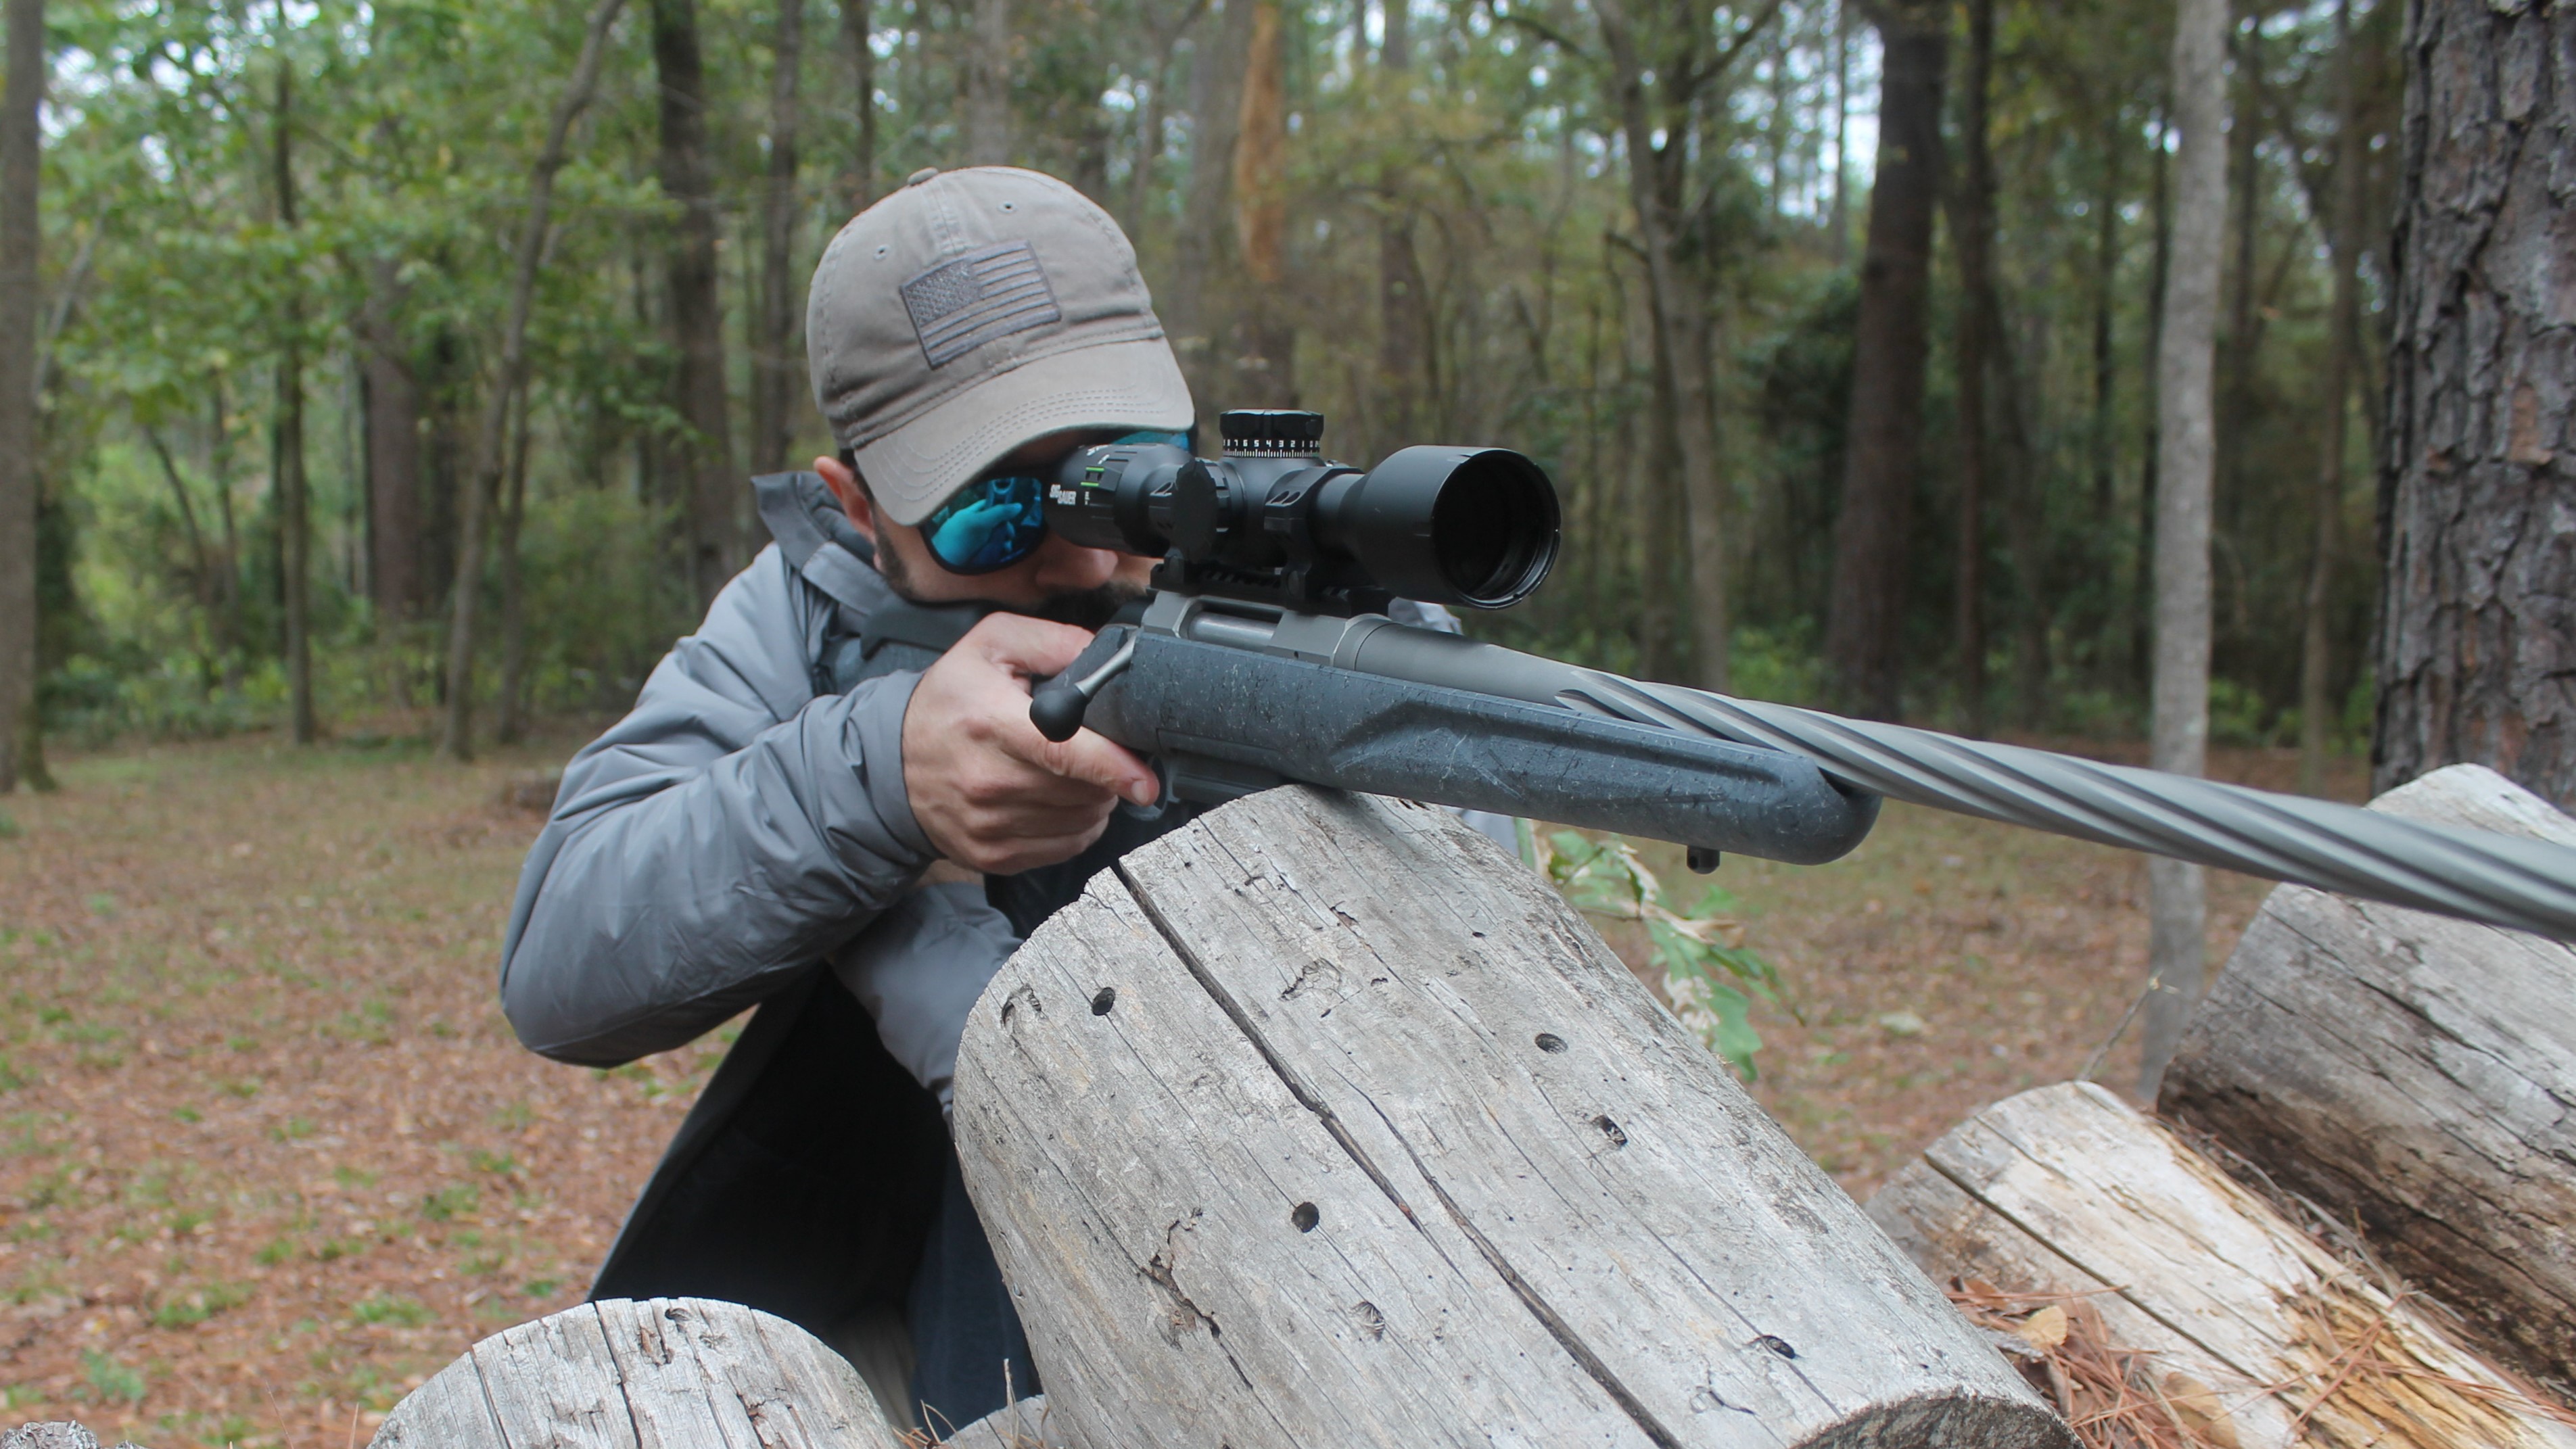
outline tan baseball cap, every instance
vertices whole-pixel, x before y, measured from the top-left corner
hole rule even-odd
[[[981,167],[955,171],[923,170],[849,222],[828,245],[810,285],[806,337],[815,399],[841,445],[852,451],[878,505],[899,524],[914,525],[983,469],[1032,438],[1071,428],[1186,429],[1194,419],[1193,403],[1124,233],[1106,212],[1061,180],[1017,168]]]

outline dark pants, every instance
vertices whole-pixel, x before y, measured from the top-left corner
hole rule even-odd
[[[916,1365],[911,1408],[933,1427],[963,1426],[1005,1404],[1004,1362],[1014,1393],[1036,1393],[1037,1376],[1022,1329],[971,1203],[934,1099],[886,1054],[868,1017],[849,994],[819,975],[763,1007],[684,1124],[592,1288],[594,1299],[694,1296],[739,1303],[788,1319],[829,1343],[849,1324],[901,1309],[911,1330]]]
[[[912,1385],[913,1405],[924,1426],[944,1436],[1005,1405],[1007,1395],[1024,1399],[1040,1391],[1037,1371],[1021,1324],[952,1152],[922,1258],[908,1294],[907,1311],[917,1357]]]

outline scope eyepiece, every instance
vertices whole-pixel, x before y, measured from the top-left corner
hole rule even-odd
[[[1079,450],[1065,461],[1047,492],[1049,527],[1074,543],[1165,559],[1156,586],[1341,612],[1382,608],[1389,596],[1481,609],[1505,608],[1534,592],[1553,565],[1560,543],[1560,510],[1552,482],[1534,460],[1504,448],[1408,446],[1366,473],[1317,455],[1323,419],[1314,413],[1237,411],[1224,414],[1225,458],[1198,460],[1177,446],[1116,444]]]

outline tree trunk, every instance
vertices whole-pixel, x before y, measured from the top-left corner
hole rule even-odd
[[[300,264],[290,260],[283,320],[286,336],[277,369],[272,451],[277,497],[284,648],[289,688],[292,742],[308,746],[318,739],[312,676],[310,635],[310,513],[303,430],[302,323]],[[291,71],[281,53],[273,128],[273,174],[280,224],[291,237],[298,227],[297,196],[292,165],[293,95]]]
[[[1408,171],[1400,165],[1390,166],[1384,214],[1379,221],[1380,341],[1372,452],[1380,456],[1420,440],[1420,394],[1428,317],[1423,279],[1415,247]],[[1409,6],[1405,0],[1385,0],[1380,55],[1380,87],[1384,103],[1399,116],[1408,115],[1411,84]]]
[[[2576,1096],[2576,945],[2286,885],[2272,891],[2196,1014],[2167,1074],[2158,1110],[2209,1133],[2337,1223],[2356,1225],[2395,1268],[2454,1307],[2528,1371],[2565,1385],[2576,1381],[2576,1260],[2564,1246],[2576,1228],[2576,1181],[2567,1174],[2564,1102]],[[2576,822],[2481,765],[2450,765],[2372,802],[2373,810],[2427,822],[2576,846]]]
[[[595,89],[608,31],[624,0],[598,0],[588,19],[583,48],[554,113],[543,148],[532,167],[525,213],[516,243],[514,277],[502,338],[500,366],[477,433],[474,474],[464,487],[456,579],[451,594],[446,711],[441,753],[460,762],[472,758],[471,709],[476,620],[482,564],[483,512],[499,486],[505,462],[505,431],[514,403],[524,408],[525,346],[538,271],[547,248],[553,181],[564,160],[571,126]],[[656,7],[656,48],[661,50],[661,6]],[[694,30],[690,36],[690,72],[694,76]],[[667,140],[670,102],[666,92],[664,107]]]
[[[1225,0],[1215,35],[1194,48],[1191,82],[1191,166],[1182,227],[1176,241],[1178,285],[1168,315],[1171,339],[1198,409],[1203,437],[1214,437],[1218,412],[1239,404],[1223,340],[1231,312],[1231,253],[1226,244],[1245,65],[1250,52],[1257,0]]]
[[[2158,364],[2159,471],[2155,537],[2155,634],[2151,763],[2156,769],[2195,777],[2203,773],[2206,747],[2211,612],[2209,558],[2214,437],[2212,377],[2227,201],[2224,56],[2229,0],[2179,0],[2172,60],[2175,124],[2181,132]],[[2150,955],[2139,1095],[2150,1098],[2202,985],[2206,888],[2200,867],[2150,858]]]
[[[1234,1445],[1234,1449],[1501,1444],[1734,1449],[1913,1444],[2072,1449],[2073,1436],[1542,879],[1436,807],[1288,787],[1239,800],[1131,855],[1038,931],[986,989],[958,1049],[955,1124],[962,1172],[1046,1375],[1051,1409],[1078,1444]]]
[[[0,794],[17,788],[22,756],[32,750],[37,734],[37,423],[34,382],[37,336],[38,253],[41,236],[38,211],[42,136],[39,117],[47,76],[43,0],[6,0],[6,89],[0,93]]]
[[[1285,60],[1279,0],[1251,0],[1253,15],[1236,129],[1233,162],[1233,216],[1238,253],[1250,284],[1242,309],[1235,368],[1236,406],[1295,407],[1299,398],[1295,368],[1295,329],[1281,293],[1287,277],[1286,241],[1287,121]]]
[[[2153,566],[2160,432],[2157,415],[2158,362],[2162,354],[2162,333],[2172,239],[2167,142],[2171,118],[2160,117],[2151,144],[2151,190],[2152,246],[2143,375],[2150,401],[2143,439],[2135,554],[2131,577],[2132,628],[2130,641],[2133,676],[2141,689],[2151,689],[2152,661]]]
[[[1194,0],[1176,24],[1161,34],[1158,53],[1151,71],[1145,107],[1139,122],[1137,154],[1129,185],[1123,225],[1132,237],[1141,237],[1145,229],[1166,124],[1173,60],[1179,45],[1207,9],[1207,0]]]
[[[2374,787],[2382,790],[2450,761],[2483,762],[2564,808],[2576,805],[2576,441],[2576,317],[2570,311],[2567,261],[2576,208],[2562,171],[2576,147],[2576,90],[2564,60],[2573,19],[2567,7],[2498,7],[2467,0],[2424,0],[2408,9],[2403,50],[2408,60],[2389,381]]]
[[[1756,32],[1746,29],[1691,82],[1668,73],[1697,68],[1695,54],[1648,55],[1638,24],[1618,0],[1594,0],[1593,11],[1611,66],[1627,156],[1630,197],[1645,267],[1657,367],[1670,389],[1669,406],[1662,409],[1680,474],[1667,485],[1678,493],[1687,545],[1687,586],[1698,684],[1721,693],[1731,687],[1724,484],[1718,460],[1709,342],[1709,291],[1704,278],[1690,277],[1680,254],[1689,141],[1681,132],[1691,119],[1695,87],[1712,84]],[[1752,26],[1766,26],[1777,5],[1759,13]],[[1649,89],[1663,86],[1663,103],[1654,105]]]
[[[967,70],[965,134],[967,158],[974,165],[1001,165],[1009,163],[1012,144],[1011,85],[1011,17],[1009,0],[970,0],[972,29]]]
[[[1993,0],[1968,0],[1968,50],[1963,75],[1962,119],[1963,171],[1952,212],[1962,298],[1956,329],[1959,495],[1954,564],[1953,646],[1964,732],[1975,738],[1986,734],[1986,645],[1983,581],[1990,433],[1986,387],[1992,374],[1990,326],[1995,318],[1993,268],[1995,186],[1989,144],[1989,94],[1994,32]]]
[[[190,550],[192,574],[191,587],[206,629],[207,647],[200,657],[201,681],[210,695],[218,678],[224,643],[224,621],[219,612],[218,588],[212,547],[200,525],[189,490],[158,428],[147,423],[143,429],[147,445],[154,455],[179,512]]]
[[[1848,262],[1849,249],[1848,188],[1849,172],[1847,148],[1849,115],[1850,11],[1852,0],[1835,0],[1833,27],[1834,62],[1833,77],[1834,116],[1833,141],[1836,168],[1831,187],[1829,222],[1829,256],[1836,269]]]
[[[2117,369],[2115,326],[2120,245],[2121,160],[2130,135],[2119,109],[2114,108],[2100,138],[2104,159],[2102,186],[2094,202],[2096,226],[2091,325],[2093,376],[2089,445],[2093,473],[2092,544],[2088,553],[2102,605],[2094,617],[2096,632],[2089,672],[2098,687],[2111,688],[2123,677],[2123,646],[2132,630],[2124,616],[2117,585],[2119,566],[2115,520],[2117,444],[2115,433]]]
[[[841,33],[852,69],[852,95],[856,143],[847,191],[852,212],[864,210],[875,198],[878,144],[877,115],[873,100],[875,85],[875,59],[871,42],[872,27],[871,0],[840,0]]]
[[[1940,131],[1947,11],[1933,6],[1890,4],[1876,21],[1882,37],[1883,69],[1879,147],[1860,282],[1846,456],[1825,651],[1837,695],[1844,707],[1867,717],[1892,720],[1901,716],[1902,626],[1914,490],[1917,478],[1925,369],[1928,277],[1942,160]]]
[[[370,264],[361,320],[361,363],[364,373],[366,473],[369,496],[369,587],[379,618],[392,623],[421,617],[429,605],[422,555],[420,388],[395,318],[402,297],[396,262],[388,259]]]
[[[793,245],[798,217],[797,178],[799,115],[798,85],[802,59],[804,0],[779,0],[772,78],[768,165],[763,224],[759,333],[755,343],[751,463],[753,473],[781,472],[787,465],[803,371],[797,340],[799,278],[794,271]]]
[[[221,593],[223,655],[220,666],[226,691],[239,690],[247,640],[242,608],[240,571],[241,545],[239,526],[233,500],[229,415],[221,380],[218,376],[211,391],[208,466],[215,487],[222,546]]]
[[[2338,552],[2344,488],[2344,457],[2348,435],[2350,362],[2359,340],[2358,257],[2362,231],[2362,186],[2366,162],[2354,144],[2360,132],[2350,0],[2339,0],[2335,13],[2337,134],[2329,153],[2332,176],[2332,214],[2326,219],[2333,272],[2325,369],[2322,381],[2322,441],[2314,497],[2312,550],[2304,599],[2300,683],[2300,752],[2298,787],[2303,793],[2321,794],[2331,706],[2329,698],[2329,614],[2334,561]]]
[[[745,491],[732,463],[718,254],[718,218],[708,151],[705,84],[694,0],[653,0],[653,43],[660,98],[660,182],[665,195],[681,207],[666,264],[677,355],[674,408],[685,430],[677,449],[683,476],[690,577],[703,608],[735,573],[742,540],[739,518]],[[500,456],[496,430],[492,458]]]
[[[502,601],[502,665],[495,733],[496,742],[517,743],[525,733],[526,651],[523,562],[520,551],[525,512],[525,500],[531,432],[530,403],[523,387],[516,410],[499,529],[499,567]]]

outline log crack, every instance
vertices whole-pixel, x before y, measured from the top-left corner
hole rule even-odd
[[[1122,862],[1113,867],[1135,901],[1181,963],[1243,1035],[1299,1104],[1314,1115],[1327,1134],[1418,1231],[1429,1232],[1401,1191],[1322,1098],[1278,1053],[1249,1015],[1157,905],[1151,893]],[[1682,1449],[1682,1440],[1666,1427],[1523,1277],[1458,1206],[1375,1102],[1364,1097],[1410,1160],[1421,1181],[1427,1186],[1452,1222],[1550,1335],[1660,1449]],[[1358,924],[1335,908],[1346,926]]]

